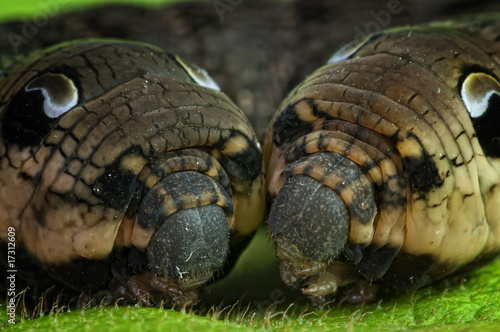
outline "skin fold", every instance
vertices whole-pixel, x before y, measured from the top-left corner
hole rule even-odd
[[[361,280],[351,298],[362,302],[375,295],[366,284],[382,281],[401,289],[418,287],[456,271],[488,261],[499,251],[496,206],[499,202],[496,180],[499,172],[494,134],[474,134],[489,123],[480,116],[471,122],[469,109],[479,109],[481,91],[498,91],[498,28],[494,18],[478,24],[475,18],[423,28],[384,29],[500,9],[497,1],[361,1],[353,3],[320,0],[316,1],[244,1],[232,7],[216,7],[214,2],[180,2],[154,9],[125,6],[108,6],[56,15],[27,35],[26,20],[0,23],[0,141],[0,224],[19,229],[20,259],[25,264],[26,278],[47,286],[55,281],[83,291],[109,286],[130,301],[151,304],[146,294],[157,293],[181,305],[195,303],[198,288],[228,270],[263,219],[267,190],[268,221],[285,283],[300,287],[320,305],[325,295],[335,293],[338,287]],[[485,56],[463,45],[475,38],[485,38]],[[469,225],[458,210],[465,209],[479,217]],[[431,104],[439,121],[424,117],[426,103]],[[456,242],[471,241],[477,246],[456,252]],[[193,236],[183,231],[192,220],[200,220]],[[447,34],[448,29],[462,29],[468,38]],[[30,117],[34,109],[43,111],[43,121]],[[101,283],[87,282],[97,275],[106,275]],[[452,50],[467,59],[447,58]],[[417,276],[408,266],[416,266],[425,273]],[[75,277],[86,268],[87,278]],[[452,45],[440,50],[444,39]],[[197,252],[210,251],[209,259]],[[353,88],[346,96],[343,85]],[[36,277],[37,268],[47,272]],[[433,68],[428,61],[441,62]]]

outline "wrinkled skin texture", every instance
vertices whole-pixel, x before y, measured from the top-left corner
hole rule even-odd
[[[0,25],[0,58],[2,66],[15,57],[22,57],[31,51],[52,45],[58,42],[84,38],[108,37],[144,41],[175,53],[205,68],[248,117],[259,138],[264,138],[266,128],[273,113],[288,92],[307,75],[326,62],[334,50],[353,39],[362,36],[359,31],[363,32],[376,25],[382,28],[404,24],[413,24],[463,13],[481,12],[485,9],[500,10],[498,2],[492,1],[473,2],[439,1],[401,2],[393,7],[394,13],[388,16],[383,15],[388,9],[388,1],[367,1],[362,3],[326,1],[299,1],[291,3],[275,3],[255,1],[244,1],[231,11],[225,11],[222,22],[211,2],[191,4],[180,3],[153,10],[129,7],[104,8],[61,15],[51,19],[33,38],[19,40],[12,46],[12,34],[20,35],[24,22],[13,22]],[[300,256],[299,262],[289,258],[287,250],[280,250],[279,236],[275,237],[278,247],[278,256],[283,259],[282,272],[284,281],[290,284],[299,284],[302,279],[313,280],[319,277],[320,283],[307,285],[305,294],[318,297],[334,292],[338,285],[358,280],[355,272],[341,265],[330,266],[325,273],[324,263],[316,264],[328,254],[328,249],[323,242],[320,254],[309,257],[303,253],[292,253],[293,257]],[[174,288],[169,280],[162,285],[152,276],[150,284],[143,286],[145,279],[135,278],[129,283],[116,285],[119,294],[131,294],[134,300],[142,299],[147,291],[159,291],[186,302],[194,302],[192,294],[179,294],[179,282]],[[320,195],[325,202],[338,202],[339,198],[331,194]],[[358,187],[365,192],[370,192],[369,183],[362,179]],[[120,235],[117,246],[123,246],[128,239],[126,235]],[[350,294],[345,298],[351,298],[353,302],[360,302],[358,294]],[[243,230],[241,234],[248,234],[259,222],[254,221],[249,229]],[[342,241],[333,251],[338,252],[346,244]],[[320,165],[334,162],[324,159],[316,161]],[[346,227],[339,227],[338,234],[346,232]],[[372,211],[379,202],[375,201],[370,204]],[[352,211],[342,212],[340,207],[336,214],[341,215]],[[276,194],[275,189],[270,188],[271,198]],[[198,286],[198,276],[194,276],[194,284]],[[364,290],[358,293],[373,294]],[[392,143],[383,141],[386,147]],[[395,186],[407,186],[401,182]],[[385,264],[390,264],[391,260],[385,260]]]
[[[318,299],[335,292],[337,288],[361,280],[389,285],[401,289],[414,289],[451,274],[484,264],[500,254],[500,151],[498,127],[489,124],[498,123],[500,106],[500,14],[493,14],[460,20],[387,30],[341,50],[325,65],[309,76],[288,95],[271,121],[265,146],[267,165],[268,191],[274,200],[268,221],[285,281],[298,281],[304,293]],[[359,301],[352,293],[348,298]]]
[[[147,42],[174,53],[207,70],[225,93],[245,112],[259,137],[263,138],[270,119],[286,94],[307,75],[323,65],[333,52],[344,44],[376,30],[404,24],[415,24],[458,15],[500,10],[500,4],[496,1],[449,0],[397,1],[380,0],[372,1],[308,0],[285,2],[244,0],[237,6],[219,16],[212,1],[200,2],[187,1],[164,6],[159,9],[107,6],[86,11],[70,13],[54,17],[32,38],[16,42],[14,49],[9,38],[9,32],[22,37],[23,22],[16,22],[0,25],[0,59],[18,50],[19,54],[48,46],[58,42],[84,38],[118,38]],[[389,3],[393,3],[395,14],[377,18],[382,12],[387,11]]]
[[[20,277],[45,288],[56,282],[78,291],[95,291],[109,286],[130,301],[152,304],[146,294],[161,293],[178,306],[196,304],[196,290],[221,272],[250,238],[261,222],[264,211],[264,173],[259,143],[247,119],[201,70],[162,50],[147,44],[97,39],[59,44],[34,54],[6,69],[0,83],[0,123],[1,129],[0,154],[0,224],[2,229],[15,229],[15,239],[19,254],[16,261]],[[8,241],[5,232],[1,237],[4,250]],[[2,257],[2,264],[7,265],[6,257]]]

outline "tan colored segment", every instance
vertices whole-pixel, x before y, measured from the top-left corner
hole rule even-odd
[[[31,255],[43,264],[50,264],[54,265],[66,263],[70,263],[75,259],[81,257],[92,259],[104,259],[108,257],[112,250],[120,220],[115,218],[117,212],[105,211],[100,222],[91,227],[81,228],[81,221],[74,225],[69,225],[56,220],[51,223],[55,225],[61,225],[65,226],[52,229],[41,225],[37,220],[32,209],[24,209],[22,220],[16,229],[19,241]],[[60,209],[65,210],[64,217],[66,219],[68,215],[74,215],[77,219],[78,211],[77,207],[64,206]],[[50,212],[48,217],[51,217]]]
[[[324,180],[325,185],[335,190],[337,193],[343,200],[348,210],[349,210],[355,196],[359,194],[362,188],[366,188],[371,186],[371,183],[364,177],[359,178],[346,185],[345,184],[345,179],[340,178],[334,174],[329,174]],[[372,240],[374,232],[374,218],[368,222],[358,220],[351,215],[350,218],[350,227],[349,242],[364,245],[370,244]],[[340,190],[338,189],[337,185],[344,185],[346,186]]]
[[[149,173],[146,178],[144,182],[147,188],[153,188],[154,185],[161,180],[161,178],[151,173]]]
[[[224,172],[218,160],[214,158],[214,156],[204,151],[193,149],[184,149],[180,154],[176,151],[169,154],[165,154],[162,158],[160,162],[144,169],[139,176],[139,180],[145,182],[149,183],[148,187],[152,187],[154,180],[150,179],[151,177],[155,178],[155,176],[149,173],[152,173],[151,167],[162,170],[166,174],[168,174],[180,171],[197,171],[217,180],[221,177],[221,173]],[[216,156],[221,157],[220,152]],[[208,167],[210,163],[212,167]]]
[[[31,177],[34,178],[40,175],[47,161],[52,155],[52,150],[46,147],[47,146],[42,146],[36,153],[34,157],[30,155],[29,149],[25,149],[20,155],[16,148],[10,148],[8,158],[15,162],[14,166],[19,168],[20,166],[23,173],[25,173]],[[16,160],[20,163],[18,167]]]
[[[297,103],[294,108],[298,118],[302,121],[306,123],[312,123],[318,120],[318,117],[313,114],[313,110],[310,104],[309,100],[305,99]]]
[[[120,162],[120,166],[122,170],[126,172],[130,172],[133,174],[137,175],[140,173],[144,166],[147,162],[142,156],[134,155],[126,155],[121,158]]]
[[[58,193],[62,194],[71,192],[75,184],[75,177],[67,173],[61,173],[55,180],[52,184],[51,186],[51,190],[57,193]]]
[[[233,193],[234,218],[232,223],[229,219],[229,229],[232,230],[241,235],[250,235],[257,230],[263,220],[266,207],[265,199],[266,193],[265,181],[263,176],[260,176],[255,179],[246,192],[237,191]]]
[[[73,109],[72,109],[70,114],[68,114],[60,118],[58,121],[59,126],[65,129],[69,129],[77,123],[88,114],[84,108],[82,107],[78,107]],[[82,134],[81,130],[77,133]]]
[[[90,185],[94,184],[97,179],[103,174],[104,170],[103,168],[98,168],[93,165],[89,163],[85,163],[85,164],[81,170],[80,175],[79,173],[80,178],[85,184]]]
[[[241,153],[243,151],[244,151],[249,148],[247,139],[244,137],[240,135],[233,137],[227,141],[221,149],[222,152],[229,155]]]
[[[489,236],[489,227],[485,218],[484,212],[477,208],[481,206],[480,198],[476,195],[469,197],[465,199],[462,193],[455,191],[451,196],[448,203],[449,207],[449,220],[453,220],[453,224],[444,222],[436,223],[430,220],[428,208],[423,201],[416,201],[413,205],[406,224],[407,228],[407,235],[405,243],[402,251],[414,255],[431,255],[437,262],[449,264],[457,268],[473,260],[482,250]]]
[[[149,229],[144,229],[139,225],[137,217],[130,218],[126,216],[123,219],[116,236],[114,244],[114,248],[129,247],[133,245],[138,248],[144,250],[148,248],[151,238],[157,230]]]
[[[404,182],[405,186],[401,188],[399,181],[401,177],[396,166],[388,158],[379,163],[383,176],[384,190],[380,193],[379,214],[373,238],[373,245],[379,247],[387,245],[392,248],[401,248],[403,244],[406,235],[405,220],[406,205],[402,205],[399,201],[407,197],[408,183],[407,181]]]
[[[114,131],[107,136],[104,132],[100,134],[106,137],[101,143],[96,141],[96,145],[92,146],[93,151],[91,156],[89,157],[93,164],[101,167],[105,167],[110,165],[114,163],[123,153],[125,151],[132,147],[132,143],[127,139],[125,139],[125,135],[120,131]]]
[[[397,128],[394,124],[368,109],[351,103],[320,100],[315,100],[314,103],[318,110],[326,113],[330,117],[336,119],[340,119],[357,124],[362,127],[369,128],[382,135],[389,137],[393,135],[397,132]]]
[[[479,181],[481,186],[481,190],[485,208],[485,212],[490,231],[488,240],[481,254],[484,254],[500,252],[500,215],[499,211],[500,203],[500,158],[487,158],[477,156],[478,168],[482,170],[479,173]]]
[[[66,139],[66,132],[65,132],[61,130],[55,130],[50,133],[50,135],[45,139],[44,144],[47,145],[58,145],[64,140],[62,139]]]

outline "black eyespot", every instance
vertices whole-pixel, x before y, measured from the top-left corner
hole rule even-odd
[[[12,96],[10,103],[7,106],[3,118],[2,127],[3,139],[11,144],[18,144],[22,146],[35,146],[39,145],[50,130],[54,120],[74,107],[78,101],[78,90],[72,80],[63,74],[45,73],[28,82],[25,87]]]
[[[462,84],[461,92],[462,98],[471,118],[478,139],[485,154],[492,157],[500,157],[500,84],[496,78],[488,74],[482,73],[472,73],[466,77]]]

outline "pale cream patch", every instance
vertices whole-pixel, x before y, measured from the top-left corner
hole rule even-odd
[[[114,220],[102,220],[101,222],[87,229],[79,229],[75,230],[72,243],[74,250],[78,256],[93,260],[98,259],[104,259],[110,255],[113,249],[114,243],[120,223]]]
[[[500,203],[500,158],[487,158],[477,156],[478,169],[480,169],[479,176],[479,180],[481,188],[482,196],[484,203],[485,213],[490,232],[487,242],[482,252],[484,254],[500,251],[500,215],[499,211]]]
[[[230,221],[229,227],[239,234],[244,235],[249,235],[256,231],[262,222],[266,206],[266,190],[264,176],[258,176],[249,187],[247,192],[235,192],[236,202],[233,199],[234,209],[234,220],[236,224],[232,226]]]
[[[247,139],[244,137],[240,135],[238,135],[228,140],[221,149],[221,151],[225,154],[231,155],[232,154],[236,154],[246,150],[249,148]]]
[[[121,223],[116,235],[114,243],[114,248],[130,247],[132,243],[132,236],[134,224],[137,222],[137,217],[131,218],[126,217],[128,216],[124,216]]]
[[[374,233],[373,223],[375,219],[375,215],[374,217],[368,224],[363,224],[356,220],[350,220],[350,227],[349,242],[357,244],[367,244],[365,245],[371,244]]]
[[[147,177],[145,182],[144,182],[147,188],[151,188],[162,179],[151,172]]]
[[[422,148],[418,141],[413,137],[410,137],[406,139],[397,143],[397,148],[399,151],[402,157],[412,157],[418,159],[420,159],[422,155]]]
[[[295,105],[294,109],[299,119],[305,123],[312,123],[317,120],[318,120],[318,117],[313,114],[313,111],[311,106],[307,100],[303,100],[301,101]]]
[[[126,243],[130,243],[139,248],[147,248],[149,245],[149,243],[156,230],[145,229],[140,226],[137,221],[134,224],[130,240],[126,239],[123,241]]]
[[[409,207],[407,215],[407,236],[402,250],[413,255],[429,254],[437,261],[458,267],[472,260],[480,253],[488,238],[489,228],[486,222],[479,195],[475,195],[464,200],[463,192],[456,190],[449,196],[448,203],[449,215],[437,222],[428,215],[432,212],[423,200],[414,201]]]
[[[143,157],[135,155],[127,155],[123,157],[122,158],[120,164],[122,170],[131,172],[136,175],[140,173],[144,166],[147,162]]]
[[[70,226],[57,229],[49,229],[43,226],[37,221],[32,209],[27,207],[24,212],[18,233],[20,241],[29,253],[43,264],[50,264],[54,265],[68,263],[79,257],[83,257],[91,259],[103,259],[109,256],[111,252],[118,227],[120,223],[115,220],[104,220],[92,227],[86,228],[74,227]]]

